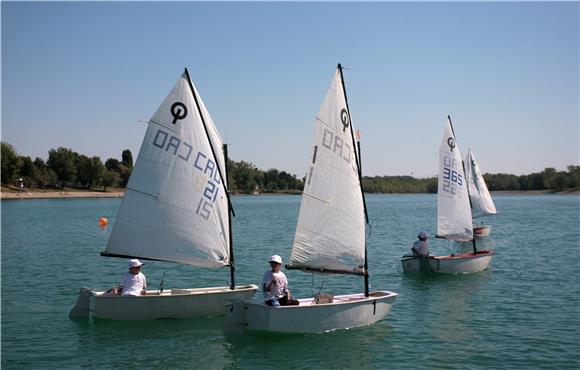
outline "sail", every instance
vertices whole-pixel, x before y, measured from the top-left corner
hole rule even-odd
[[[465,174],[467,183],[472,206],[472,211],[473,217],[479,217],[484,215],[497,214],[496,208],[484,180],[479,166],[473,155],[472,151],[469,148],[465,160]]]
[[[359,179],[357,162],[350,124],[350,120],[339,69],[337,69],[315,122],[314,144],[304,187],[297,227],[291,255],[290,267],[349,273],[360,273],[364,272],[365,240],[364,207]]]
[[[199,95],[189,80],[188,75],[184,73],[153,116],[150,121],[134,168],[128,183],[108,245],[103,255],[136,257],[140,258],[176,262],[204,267],[222,267],[229,263],[228,205],[225,184],[218,170],[218,164],[224,170],[224,158],[222,150],[222,141]],[[199,109],[191,91],[195,91]],[[201,113],[207,127],[207,135],[203,124]],[[214,157],[208,135],[213,147]]]
[[[473,238],[472,219],[468,193],[462,164],[462,160],[449,119],[446,125],[442,141],[439,150],[438,198],[438,227],[437,236],[451,240],[469,240]]]

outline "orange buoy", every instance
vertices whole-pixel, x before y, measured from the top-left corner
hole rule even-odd
[[[106,227],[108,225],[108,221],[105,217],[101,217],[99,220],[99,225],[102,227]]]

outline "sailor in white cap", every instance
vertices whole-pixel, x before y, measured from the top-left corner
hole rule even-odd
[[[271,270],[265,272],[262,281],[262,288],[266,304],[273,306],[299,305],[299,301],[291,298],[290,292],[288,289],[288,281],[284,273],[280,270],[282,263],[282,258],[278,255],[273,255],[269,260]]]
[[[128,264],[129,271],[124,274],[122,278],[120,283],[119,290],[120,294],[124,296],[134,296],[145,295],[147,287],[146,279],[145,275],[141,271],[141,267],[143,264],[140,260],[136,259],[131,259]]]
[[[418,233],[418,239],[420,240],[415,241],[411,249],[413,256],[416,256],[427,257],[429,254],[428,240],[427,242],[428,237],[427,233],[424,231],[422,231]]]

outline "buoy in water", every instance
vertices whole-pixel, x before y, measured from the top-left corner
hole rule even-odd
[[[99,220],[99,225],[102,227],[106,227],[108,225],[108,221],[105,217],[101,217]]]

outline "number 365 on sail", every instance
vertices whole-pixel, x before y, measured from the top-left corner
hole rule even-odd
[[[444,164],[442,170],[443,171],[442,176],[443,183],[442,186],[442,190],[452,194],[461,196],[461,188],[463,184],[463,177],[461,173],[457,169],[457,161],[453,158],[447,156],[443,156]]]

